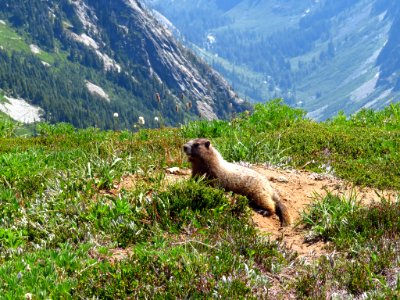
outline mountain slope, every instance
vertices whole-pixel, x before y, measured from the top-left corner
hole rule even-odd
[[[163,123],[170,124],[182,123],[187,119],[195,118],[199,113],[204,119],[223,118],[236,111],[241,111],[249,107],[231,89],[227,83],[214,71],[177,42],[169,31],[162,26],[135,0],[99,1],[88,0],[70,1],[40,1],[6,0],[0,9],[0,87],[7,96],[21,99],[42,109],[42,118],[51,121],[66,121],[78,126],[97,126],[105,128],[120,127],[130,127],[137,122],[139,116],[144,116],[147,121],[146,125],[155,126],[154,117],[163,116]],[[112,117],[115,111],[119,114],[118,120]]]
[[[325,119],[335,114],[342,109],[347,113],[352,113],[363,107],[381,108],[399,94],[396,72],[399,68],[397,61],[397,48],[398,8],[400,4],[394,0],[320,1],[292,1],[273,0],[257,1],[247,0],[222,2],[232,4],[228,7],[221,7],[216,0],[204,1],[201,10],[192,2],[183,0],[173,1],[152,0],[147,2],[149,6],[165,15],[178,29],[185,40],[227,78],[243,97],[248,97],[254,101],[261,101],[274,97],[284,97],[289,104],[302,107],[310,112],[310,116],[317,119]],[[205,23],[208,17],[207,26],[194,27],[195,25]],[[203,14],[204,7],[208,7],[207,15]]]

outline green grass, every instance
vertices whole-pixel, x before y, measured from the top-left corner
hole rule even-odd
[[[0,44],[4,49],[9,51],[13,50],[18,51],[29,52],[30,50],[29,46],[19,34],[10,27],[1,23],[0,24]]]
[[[400,278],[398,274],[400,257],[399,252],[400,246],[399,242],[400,232],[400,198],[390,201],[384,199],[379,203],[375,203],[368,206],[362,206],[355,196],[347,198],[331,194],[324,196],[319,196],[315,203],[310,206],[308,211],[303,214],[303,222],[310,230],[310,236],[314,239],[324,239],[332,242],[335,250],[339,250],[336,256],[328,257],[323,256],[315,265],[307,266],[302,274],[296,280],[294,285],[298,293],[305,298],[319,298],[330,292],[337,290],[345,290],[347,294],[357,295],[365,293],[372,299],[397,299],[400,295]]]
[[[331,120],[319,123],[306,119],[302,110],[289,108],[281,103],[278,99],[265,105],[261,104],[256,106],[256,111],[250,116],[244,115],[229,122],[220,121],[191,123],[184,128],[184,134],[188,139],[198,136],[211,137],[219,148],[224,156],[233,160],[247,160],[253,162],[271,162],[275,164],[281,164],[285,161],[296,168],[305,168],[315,171],[321,171],[321,167],[327,167],[335,174],[357,184],[382,188],[389,188],[400,189],[400,158],[398,150],[400,146],[400,104],[393,104],[381,111],[363,110],[349,118],[341,114]]]
[[[393,105],[379,112],[366,110],[347,118],[342,115],[321,124],[305,119],[303,111],[292,109],[275,100],[266,104],[257,105],[253,113],[246,113],[229,121],[196,121],[181,128],[112,132],[91,128],[78,130],[67,124],[38,124],[34,129],[36,137],[19,136],[1,120],[0,153],[0,293],[4,299],[39,298],[71,299],[88,298],[153,298],[157,299],[188,298],[265,299],[277,285],[275,278],[279,278],[281,289],[289,291],[299,299],[319,299],[338,291],[351,298],[365,293],[371,298],[395,298],[400,296],[400,281],[395,273],[399,268],[400,202],[390,202],[386,199],[369,207],[362,206],[355,197],[349,199],[330,194],[319,196],[303,216],[302,224],[309,232],[308,239],[328,241],[333,252],[305,265],[282,244],[257,231],[246,198],[210,187],[206,182],[186,179],[171,183],[163,171],[166,166],[189,167],[180,147],[189,139],[200,136],[209,137],[227,159],[305,168],[325,172],[328,164],[330,171],[354,182],[375,187],[398,189],[400,185],[399,172],[399,106]],[[125,257],[119,260],[113,255],[117,250],[124,251]],[[295,270],[296,277],[287,276],[287,270]]]
[[[4,90],[3,92],[0,88],[0,102],[4,102],[5,101],[5,97]]]
[[[23,36],[19,35],[16,31],[9,26],[4,24],[0,23],[0,46],[6,51],[10,53],[13,51],[28,53],[32,53],[29,45],[26,41]],[[58,53],[49,53],[41,49],[39,53],[34,54],[39,57],[42,61],[52,65],[57,61],[66,61],[66,54],[60,50]]]

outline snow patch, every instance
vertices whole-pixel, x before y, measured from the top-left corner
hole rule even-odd
[[[99,96],[103,98],[107,101],[110,102],[110,98],[109,96],[101,87],[94,84],[88,81],[86,81],[86,86],[89,91],[91,94]]]
[[[310,13],[311,9],[309,8],[307,9],[306,9],[302,15],[302,17],[304,17],[308,15]]]
[[[50,64],[44,61],[41,61],[41,62],[44,66],[48,67],[52,66]]]
[[[6,25],[6,22],[4,20],[0,20],[0,24]]]
[[[12,98],[5,96],[7,102],[3,103],[0,103],[0,110],[8,115],[13,119],[20,122],[27,123],[32,123],[43,120],[42,119],[43,110],[40,107],[34,106],[30,104],[23,99]]]
[[[380,53],[384,47],[383,45],[382,47],[376,50],[362,65],[353,72],[350,76],[345,79],[341,85],[343,85],[347,84],[365,74],[369,71],[369,69],[375,65]]]
[[[33,44],[31,44],[30,47],[31,52],[35,54],[39,54],[41,51],[39,47]]]

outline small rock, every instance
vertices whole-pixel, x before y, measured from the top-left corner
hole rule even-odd
[[[276,177],[276,181],[283,183],[288,183],[289,181],[286,177],[282,176],[281,176],[277,178]]]
[[[289,181],[286,177],[282,176],[277,177],[273,176],[269,177],[269,179],[272,183],[273,182],[288,183]]]
[[[166,171],[167,173],[172,174],[179,174],[177,173],[181,170],[180,169],[179,167],[170,167],[172,168],[167,168]]]
[[[181,169],[178,167],[172,167],[170,168],[166,168],[166,172],[169,174],[178,175],[188,175],[190,174],[190,170],[185,169]]]
[[[309,178],[315,180],[324,180],[325,176],[324,178],[324,175],[316,173],[313,173],[309,175]]]

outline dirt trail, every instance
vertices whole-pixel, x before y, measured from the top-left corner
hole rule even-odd
[[[316,194],[325,195],[327,191],[342,195],[350,195],[356,193],[357,198],[366,204],[380,200],[380,195],[394,199],[396,192],[390,191],[381,191],[369,188],[354,187],[351,183],[338,179],[331,175],[323,175],[306,171],[277,169],[260,166],[253,166],[252,168],[265,175],[271,182],[273,186],[278,192],[282,200],[288,208],[293,220],[293,225],[296,225],[300,219],[301,214],[315,198]],[[281,228],[279,220],[276,216],[266,217],[254,212],[252,218],[260,231],[270,235],[271,239],[280,240],[286,244],[286,246],[298,253],[300,257],[318,256],[325,253],[323,242],[311,243],[305,242],[307,231],[300,226],[292,226]],[[172,183],[181,180],[186,180],[190,175],[190,170],[175,168],[167,169],[166,176],[166,183]],[[133,176],[128,176],[122,180],[117,189],[124,188],[131,188],[138,179]]]

